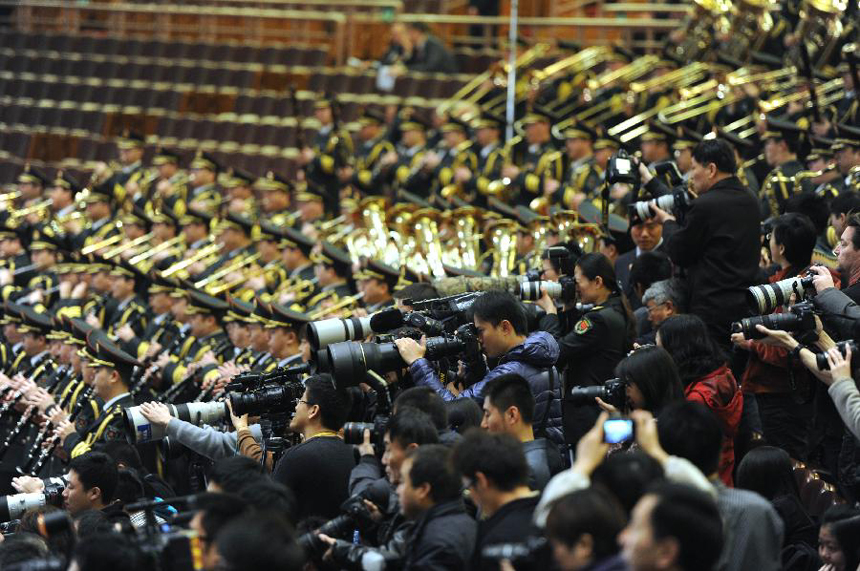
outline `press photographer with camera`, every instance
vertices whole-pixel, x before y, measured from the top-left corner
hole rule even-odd
[[[508,292],[490,291],[477,297],[471,307],[474,326],[483,351],[487,358],[497,363],[483,378],[461,392],[451,385],[447,388],[440,382],[439,377],[431,362],[424,358],[427,343],[423,339],[420,344],[410,337],[394,340],[401,357],[409,366],[409,372],[416,385],[432,387],[445,401],[457,398],[472,398],[481,403],[483,398],[483,390],[487,382],[504,374],[515,373],[526,379],[530,384],[536,403],[535,418],[539,419],[535,426],[538,434],[544,434],[556,443],[562,443],[562,420],[560,400],[561,389],[554,367],[559,355],[558,345],[552,335],[544,331],[528,332],[528,320],[521,302]]]
[[[273,479],[285,485],[294,492],[298,501],[297,519],[301,520],[316,514],[329,519],[339,514],[341,505],[347,498],[349,478],[355,463],[352,447],[344,443],[338,433],[346,421],[350,400],[347,392],[338,387],[330,375],[321,374],[309,377],[305,382],[305,391],[296,403],[294,413],[289,426],[290,431],[302,436],[304,442],[288,449],[274,468]]]
[[[363,498],[374,497],[388,497],[388,506],[377,506],[368,499],[363,499],[378,527],[374,538],[364,537],[365,541],[374,545],[357,545],[350,541],[319,535],[320,539],[331,546],[331,558],[339,567],[347,569],[363,569],[367,561],[376,560],[394,563],[401,560],[406,549],[406,543],[414,525],[413,521],[406,519],[400,511],[396,489],[400,482],[400,471],[407,454],[420,446],[438,443],[436,429],[429,417],[417,409],[405,405],[389,420],[384,437],[385,449],[381,463],[377,460],[369,431],[365,430],[365,441],[359,448],[361,455],[360,462],[353,470],[350,480],[350,496],[360,494]]]
[[[592,304],[592,308],[582,314],[565,306],[560,316],[552,299],[547,295],[542,296],[536,303],[547,312],[540,320],[540,328],[552,335],[558,343],[559,349],[557,364],[564,374],[563,411],[565,444],[574,445],[583,434],[590,429],[599,413],[596,403],[580,407],[569,398],[573,387],[601,386],[606,379],[612,378],[615,367],[631,348],[635,333],[632,312],[624,294],[620,290],[614,270],[606,257],[601,254],[589,253],[576,260],[573,275],[579,300],[584,304]]]
[[[732,340],[737,347],[749,351],[747,366],[741,381],[743,392],[755,398],[764,435],[769,444],[783,448],[793,457],[802,460],[806,458],[808,451],[809,433],[813,420],[813,399],[815,387],[808,373],[801,363],[784,349],[745,338],[744,333],[733,333]],[[774,219],[769,241],[772,260],[781,268],[769,279],[769,283],[782,291],[782,285],[797,282],[783,282],[802,275],[810,265],[816,238],[815,227],[805,215],[792,213],[782,215]],[[783,314],[783,306],[777,306],[773,315]],[[770,309],[773,303],[763,307],[759,304],[759,309]],[[797,291],[796,295],[804,295],[805,291]],[[755,288],[753,293],[759,292],[761,288]]]
[[[500,433],[489,433],[479,429],[472,429],[454,449],[452,459],[454,467],[466,483],[470,496],[480,509],[483,518],[479,521],[475,548],[470,569],[477,571],[494,571],[499,568],[498,560],[487,557],[485,549],[495,545],[513,543],[523,543],[531,536],[536,536],[540,533],[532,523],[533,512],[540,498],[539,494],[528,487],[528,466],[520,443],[511,435]]]
[[[736,177],[737,167],[733,150],[726,141],[718,139],[709,139],[701,142],[694,148],[692,166],[689,179],[692,191],[697,195],[686,212],[683,226],[679,225],[674,215],[652,205],[655,220],[663,224],[663,237],[666,242],[666,250],[675,265],[684,270],[690,298],[687,305],[688,311],[701,317],[708,325],[714,339],[727,349],[730,345],[729,336],[733,322],[748,315],[745,299],[746,288],[755,284],[758,273],[760,253],[760,222],[758,202]]]

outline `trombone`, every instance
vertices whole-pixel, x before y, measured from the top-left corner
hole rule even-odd
[[[260,258],[261,254],[258,252],[251,255],[242,256],[238,259],[219,269],[205,278],[194,283],[194,287],[199,288],[204,287],[213,282],[247,265],[249,265],[255,262]]]
[[[25,217],[34,212],[40,212],[48,208],[52,205],[53,201],[50,197],[23,209],[17,210],[11,212],[10,218],[15,219]]]
[[[111,258],[116,256],[127,250],[149,241],[154,237],[154,232],[150,232],[123,244],[118,246],[104,253],[102,257]]]
[[[347,308],[361,300],[365,296],[364,292],[360,292],[360,293],[350,296],[345,297],[341,299],[333,305],[329,307],[319,309],[309,315],[311,320],[317,320],[326,315]]]
[[[150,258],[163,251],[178,245],[183,242],[185,237],[181,234],[153,247],[142,253],[133,257],[128,261],[133,265],[135,265]]]
[[[195,263],[219,252],[221,246],[217,243],[214,243],[202,248],[188,258],[177,262],[162,272],[162,277],[168,277],[194,264]]]
[[[116,234],[97,242],[85,247],[81,250],[81,254],[86,255],[90,254],[106,247],[111,246],[117,243],[122,240],[124,236],[121,234]]]

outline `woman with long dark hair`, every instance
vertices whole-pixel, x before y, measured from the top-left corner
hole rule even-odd
[[[635,350],[619,363],[615,371],[616,377],[625,383],[629,408],[633,410],[642,409],[650,411],[657,417],[664,406],[672,402],[684,399],[684,394],[676,367],[671,357],[664,349],[654,346],[646,346]]]
[[[566,305],[560,316],[552,299],[545,293],[538,303],[548,314],[540,320],[540,328],[552,334],[560,345],[560,354],[556,366],[564,372],[565,384],[564,388],[563,417],[565,440],[568,444],[575,444],[593,425],[599,413],[597,404],[577,405],[569,399],[572,387],[602,385],[614,376],[614,368],[631,348],[635,332],[635,323],[629,303],[620,289],[614,269],[606,257],[598,253],[588,253],[579,258],[574,267],[574,278],[579,301],[593,306],[583,314]]]
[[[657,344],[665,349],[675,361],[687,400],[700,402],[710,408],[720,420],[723,430],[723,445],[719,468],[720,479],[731,486],[734,466],[734,441],[743,410],[743,396],[737,382],[727,364],[727,357],[713,340],[704,321],[696,315],[683,314],[670,317],[662,323],[657,332]]]

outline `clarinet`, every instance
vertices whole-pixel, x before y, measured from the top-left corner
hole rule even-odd
[[[28,470],[26,465],[22,470],[32,476],[36,476],[53,453],[59,443],[59,438],[55,436],[51,436],[48,446],[43,448],[34,465]],[[70,422],[74,422],[79,415],[83,410],[84,404],[88,402],[93,391],[92,386],[87,386],[81,393],[69,418]]]
[[[202,390],[194,400],[193,402],[205,402],[211,399],[214,392],[214,382],[211,386]],[[222,341],[213,351],[216,357],[222,357],[223,354],[233,346],[228,338]]]
[[[0,446],[0,459],[1,461],[10,447],[13,441],[15,441],[24,428],[29,422],[36,407],[32,405],[30,405],[21,416],[19,420],[9,433],[8,433],[6,438]]]
[[[51,427],[50,421],[47,421],[36,436],[25,457],[22,470],[22,473],[26,473],[26,467],[30,465],[35,459],[38,452],[50,433]],[[69,390],[58,406],[62,409],[66,408],[74,394],[75,390]],[[85,387],[79,395],[81,398],[85,394],[90,387]]]
[[[178,349],[180,349],[188,336],[187,331],[183,332],[182,328],[180,327],[170,346],[165,350],[167,354],[171,354]],[[154,375],[159,373],[161,367],[154,365],[147,369],[143,376],[141,384],[145,384],[144,381],[149,379]],[[176,386],[167,389],[161,394],[159,396],[159,401],[163,402],[163,396]]]
[[[24,394],[21,390],[16,391],[11,399],[0,407],[0,423],[11,409],[12,410],[15,405],[19,403]],[[32,378],[35,383],[45,375],[53,373],[54,367],[53,362],[49,362],[40,374]]]

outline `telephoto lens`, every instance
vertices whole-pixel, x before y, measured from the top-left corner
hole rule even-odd
[[[746,318],[732,324],[732,333],[742,333],[745,339],[762,339],[767,335],[759,332],[756,326],[761,325],[770,330],[780,330],[795,333],[800,333],[808,331],[814,331],[816,326],[814,312],[809,302],[792,306],[791,311]]]
[[[846,349],[850,348],[852,355],[852,370],[853,368],[853,357],[857,352],[857,345],[855,340],[845,340],[837,343],[836,345],[843,357],[846,357]],[[816,354],[816,363],[819,370],[829,370],[830,368],[826,353]]]
[[[814,291],[812,276],[802,277],[798,276],[781,280],[772,284],[759,285],[748,288],[746,296],[749,307],[760,315],[773,313],[778,307],[788,305],[792,293],[796,294],[796,303],[804,300],[810,292]]]
[[[395,308],[389,308],[369,316],[345,318],[347,319],[334,318],[310,323],[307,330],[308,340],[313,349],[322,349],[333,343],[349,341],[359,341],[366,338],[373,333],[381,333],[395,329],[403,324],[403,315],[401,311]]]
[[[172,417],[200,426],[207,424],[212,425],[227,417],[229,412],[225,402],[192,402],[178,405],[167,405]],[[135,406],[124,409],[126,435],[130,444],[137,444],[160,440],[164,438],[166,429],[152,424],[140,411],[140,406]]]
[[[30,493],[24,493],[4,496],[0,496],[0,521],[5,522],[20,518],[24,512],[30,509],[48,505],[52,505],[58,507],[62,507],[63,501],[62,495],[64,488],[64,484],[48,484],[42,492]]]
[[[364,440],[364,430],[370,430],[370,442],[381,446],[384,442],[384,434],[387,428],[389,418],[385,416],[377,416],[372,423],[352,422],[345,423],[343,428],[344,434],[344,442],[348,444],[362,444]]]
[[[342,342],[329,345],[327,349],[328,360],[320,360],[318,367],[319,372],[326,372],[331,374],[339,386],[352,386],[364,381],[368,370],[372,370],[380,375],[406,367],[395,343],[374,343]],[[324,369],[324,364],[328,369]]]
[[[524,301],[536,301],[542,297],[541,288],[545,289],[550,298],[557,299],[561,296],[562,291],[562,287],[560,283],[551,281],[529,281],[520,284],[520,298]]]

